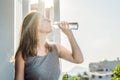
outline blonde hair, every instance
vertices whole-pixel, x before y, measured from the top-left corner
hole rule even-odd
[[[17,54],[20,50],[22,52],[22,56],[24,60],[28,58],[29,56],[33,56],[37,55],[37,48],[39,39],[38,36],[38,27],[39,19],[42,17],[40,13],[36,11],[32,12],[28,14],[27,15],[24,19],[22,25],[21,33],[19,46],[16,53],[15,58]],[[51,51],[51,48],[49,44],[47,42],[46,44],[46,48]]]

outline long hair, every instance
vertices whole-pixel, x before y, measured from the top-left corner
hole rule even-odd
[[[38,36],[38,29],[39,19],[41,18],[41,14],[38,12],[32,12],[28,14],[24,19],[22,25],[21,33],[19,46],[18,47],[15,57],[15,59],[17,54],[20,50],[22,53],[22,57],[25,61],[29,56],[31,56],[37,55],[37,48],[39,39]],[[51,50],[50,46],[46,43],[46,48],[48,48],[48,50]]]

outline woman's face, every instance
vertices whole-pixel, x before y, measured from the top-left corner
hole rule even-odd
[[[43,33],[48,33],[52,31],[51,21],[49,19],[45,18],[40,18],[39,21],[38,30]]]

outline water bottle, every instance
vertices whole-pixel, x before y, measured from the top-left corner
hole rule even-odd
[[[79,25],[78,24],[77,22],[68,22],[69,26],[69,29],[72,30],[78,30]],[[60,22],[55,22],[52,24],[55,29],[58,29],[59,28],[58,25]]]

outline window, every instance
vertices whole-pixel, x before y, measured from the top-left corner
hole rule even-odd
[[[98,76],[98,78],[102,78],[102,76]]]

